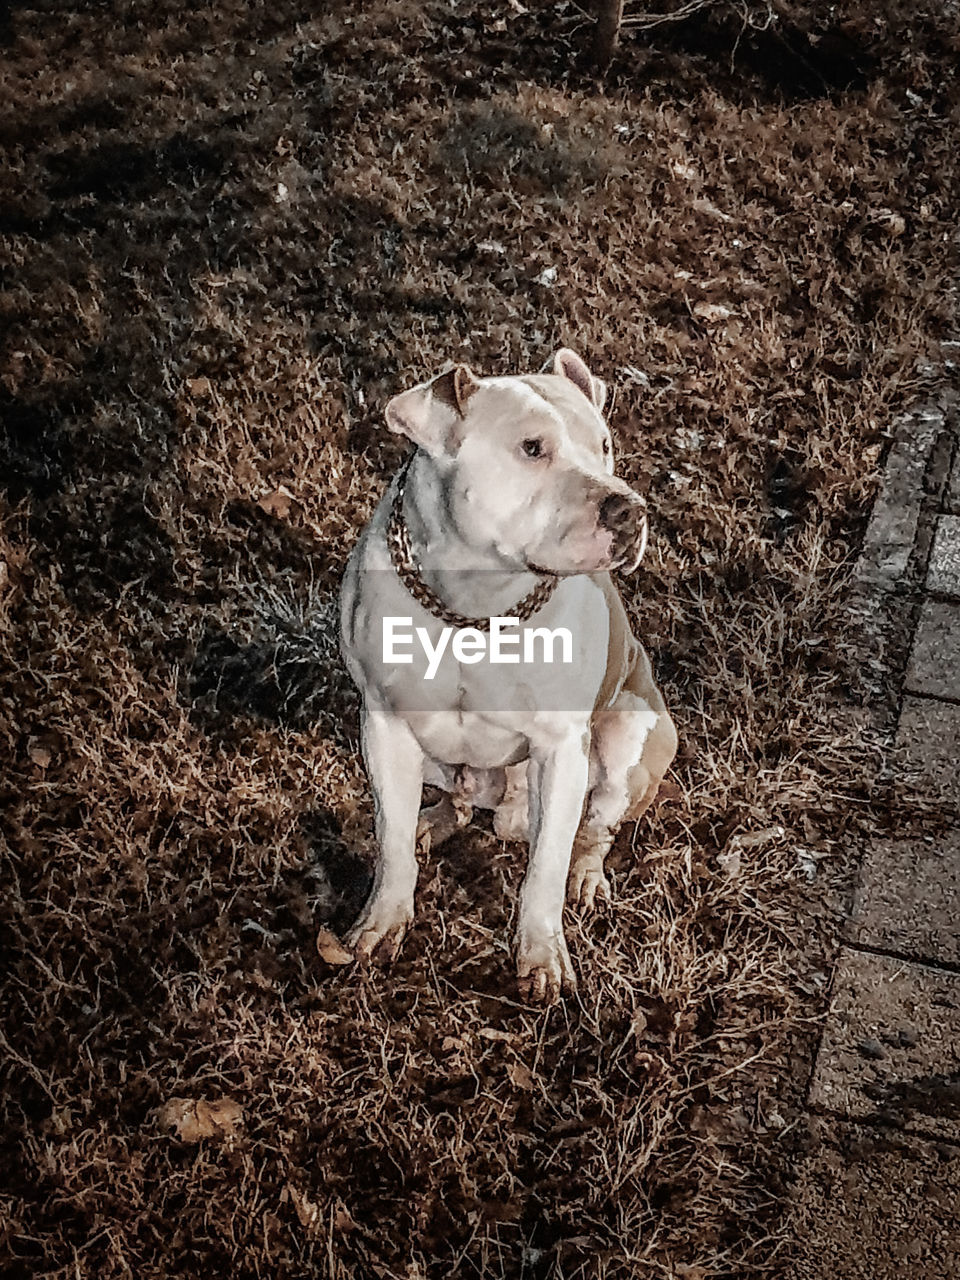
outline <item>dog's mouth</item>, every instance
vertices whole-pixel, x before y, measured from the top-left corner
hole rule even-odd
[[[648,524],[645,515],[630,537],[623,532],[614,535],[608,553],[595,559],[591,556],[582,557],[579,562],[561,567],[548,567],[529,558],[525,558],[525,566],[529,571],[545,577],[565,577],[594,572],[622,572],[629,575],[638,568],[646,549],[648,537]]]
[[[624,549],[623,553],[615,558],[613,568],[627,574],[635,572],[642,560],[646,550],[648,539],[648,523],[645,513],[631,545]]]

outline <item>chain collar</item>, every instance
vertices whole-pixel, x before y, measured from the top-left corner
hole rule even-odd
[[[490,618],[471,618],[452,611],[422,579],[419,564],[413,552],[402,508],[408,471],[414,455],[411,455],[400,472],[387,529],[387,542],[392,563],[399,577],[408,591],[421,606],[440,621],[459,629],[470,628],[486,633],[490,628]],[[556,589],[558,578],[554,575],[542,575],[539,583],[510,610],[502,616],[517,617],[522,622],[527,621],[545,605]]]

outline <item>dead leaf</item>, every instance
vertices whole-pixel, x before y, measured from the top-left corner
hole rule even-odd
[[[721,1144],[732,1145],[741,1140],[751,1131],[752,1126],[750,1120],[742,1108],[731,1107],[711,1108],[704,1105],[697,1105],[692,1110],[688,1123],[691,1131],[696,1134],[713,1139]]]
[[[733,313],[730,309],[721,305],[702,302],[698,302],[693,308],[694,314],[710,323],[716,323],[731,317]]]
[[[639,1038],[646,1031],[648,1024],[648,1018],[643,1010],[636,1010],[631,1021],[631,1033]]]
[[[675,160],[672,164],[671,167],[675,175],[686,180],[692,180],[698,177],[698,172],[696,168],[679,160]]]
[[[345,1233],[357,1229],[357,1224],[349,1212],[345,1207],[340,1206],[336,1210],[334,1216],[334,1225],[336,1230]]]
[[[54,1107],[49,1117],[42,1124],[42,1129],[46,1132],[61,1137],[69,1132],[73,1124],[73,1112],[69,1106]]]
[[[180,1098],[172,1098],[159,1109],[159,1120],[163,1127],[176,1130],[178,1136],[182,1141],[193,1142],[206,1138],[229,1138],[234,1136],[237,1128],[243,1121],[243,1108],[235,1101],[226,1096],[211,1101]]]
[[[878,224],[885,229],[890,236],[895,238],[903,234],[906,229],[906,221],[902,216],[887,208],[882,208],[874,215]]]
[[[334,934],[325,929],[319,929],[317,936],[316,945],[318,953],[325,963],[335,966],[342,966],[352,963],[355,958],[352,952],[348,950]]]
[[[733,837],[730,842],[730,847],[735,847],[741,850],[748,850],[764,844],[772,840],[782,839],[785,834],[785,828],[780,825],[774,825],[754,832],[738,834]]]
[[[286,486],[281,486],[258,501],[258,506],[268,514],[284,519],[288,517],[294,496]]]
[[[724,222],[730,222],[734,220],[730,215],[721,210],[714,204],[704,198],[693,201],[693,208],[699,212]]]
[[[209,395],[211,390],[211,385],[208,377],[198,377],[187,380],[187,385],[192,395],[196,398],[203,398]]]
[[[52,757],[51,752],[34,741],[28,745],[28,755],[32,762],[42,769],[46,769],[52,763]]]
[[[299,1220],[303,1226],[309,1229],[317,1225],[320,1217],[320,1207],[292,1184],[288,1183],[286,1189],[287,1195],[293,1206]]]
[[[523,1064],[518,1062],[509,1064],[507,1068],[507,1074],[511,1082],[515,1087],[526,1090],[532,1090],[534,1087],[534,1080],[530,1070]]]
[[[728,879],[736,879],[741,873],[741,855],[739,847],[733,845],[719,854],[717,860],[720,867]]]
[[[683,795],[683,790],[680,785],[675,782],[668,780],[661,782],[655,800],[657,805],[662,803],[680,799]]]
[[[512,1033],[495,1028],[489,1027],[479,1028],[478,1034],[482,1037],[489,1040],[510,1042],[514,1041],[515,1037]]]

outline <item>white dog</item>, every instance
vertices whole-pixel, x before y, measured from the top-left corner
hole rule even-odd
[[[469,821],[474,807],[493,808],[495,830],[503,839],[529,840],[529,859],[521,890],[516,941],[520,992],[532,1000],[552,1002],[576,984],[561,922],[565,897],[585,908],[610,892],[603,866],[617,827],[648,808],[677,749],[676,732],[608,571],[636,569],[646,542],[645,503],[613,474],[612,444],[601,412],[607,390],[575,353],[562,349],[540,375],[479,378],[461,365],[394,397],[385,408],[388,427],[412,440],[416,450],[388,490],[350,557],[341,592],[341,644],[347,666],[362,694],[362,747],[374,798],[379,856],[371,895],[346,941],[359,957],[393,958],[414,913],[418,842],[436,844]],[[420,813],[424,783],[443,789],[443,799]]]

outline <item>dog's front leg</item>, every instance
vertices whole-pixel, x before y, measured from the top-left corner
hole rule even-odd
[[[424,757],[420,745],[407,724],[402,720],[378,710],[364,709],[362,724],[362,751],[374,798],[376,835],[379,851],[372,890],[361,914],[347,936],[347,942],[359,957],[393,960],[414,914],[414,895],[418,872],[416,853],[416,832],[422,793]]]
[[[576,980],[563,932],[562,916],[572,847],[582,815],[588,782],[589,732],[579,725],[564,731],[547,750],[532,752],[529,767],[529,780],[531,842],[527,869],[521,890],[517,942],[520,995],[537,1002],[555,1003],[562,991],[572,993],[576,988]]]

